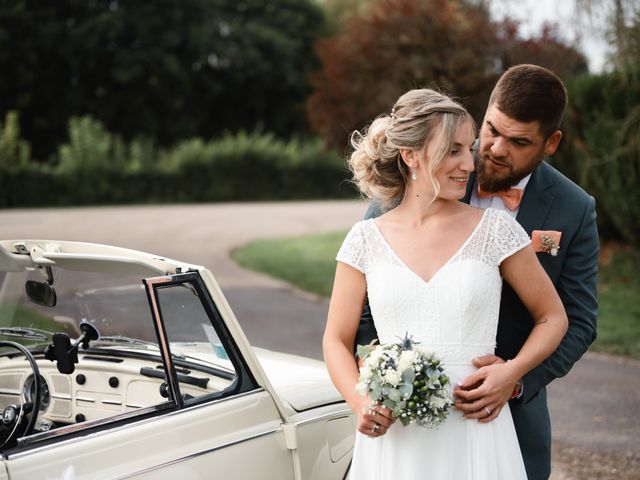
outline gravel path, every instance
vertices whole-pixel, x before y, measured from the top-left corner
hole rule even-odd
[[[284,283],[242,268],[230,261],[230,250],[256,238],[300,235],[347,228],[363,216],[367,205],[361,201],[329,201],[325,202],[250,203],[53,209],[0,210],[0,239],[41,238],[104,243],[141,250],[206,266],[214,273],[253,345],[321,358],[320,342],[328,305],[327,301],[294,289]],[[566,378],[555,381],[548,390],[554,437],[553,480],[616,479],[640,479],[640,417],[635,409],[640,405],[640,362],[592,353],[587,353]]]

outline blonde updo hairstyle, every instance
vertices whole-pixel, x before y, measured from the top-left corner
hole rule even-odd
[[[429,160],[428,171],[437,198],[440,186],[433,175],[444,159],[449,156],[455,142],[455,136],[459,128],[463,126],[470,128],[475,133],[475,124],[472,118],[463,107],[442,93],[429,89],[413,89],[402,95],[395,104],[390,115],[377,117],[364,132],[355,131],[351,136],[351,144],[354,149],[348,161],[349,167],[353,173],[353,180],[364,196],[377,200],[383,207],[388,208],[402,199],[406,191],[409,174],[409,168],[402,158],[400,150],[425,150],[432,141],[436,141]]]

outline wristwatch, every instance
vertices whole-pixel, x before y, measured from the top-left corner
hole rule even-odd
[[[516,383],[513,391],[511,397],[512,400],[521,398],[523,394],[523,383],[522,379],[519,379]]]

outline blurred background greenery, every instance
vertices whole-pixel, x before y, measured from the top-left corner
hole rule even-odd
[[[524,36],[516,20],[491,18],[491,0],[200,0],[137,2],[126,0],[62,0],[55,2],[0,0],[0,207],[355,197],[344,163],[349,131],[362,128],[375,116],[388,110],[398,95],[412,87],[435,86],[459,98],[480,123],[489,92],[500,74],[511,65],[527,62],[548,66],[567,82],[571,106],[562,128],[567,133],[552,163],[597,198],[601,238],[635,245],[640,231],[640,0],[573,0],[577,16],[604,18],[612,51],[605,71],[590,74],[586,57],[569,42],[557,25],[544,24],[539,32]]]
[[[509,15],[495,18],[501,0],[195,0],[142,2],[130,0],[0,0],[0,208],[113,204],[342,198],[357,197],[345,165],[349,133],[389,110],[394,100],[410,87],[437,87],[458,98],[480,123],[491,88],[501,73],[517,63],[536,63],[554,70],[566,83],[571,100],[562,128],[566,135],[551,163],[597,198],[598,223],[603,246],[601,255],[599,337],[595,348],[640,357],[640,88],[640,0],[569,0],[583,36],[605,35],[610,47],[605,69],[590,73],[587,59],[559,24],[547,23],[528,33]],[[330,293],[335,253],[345,232],[336,232],[308,238],[258,242],[234,253],[236,260],[324,296]],[[559,5],[529,2],[529,8],[552,8],[551,18],[558,18]]]

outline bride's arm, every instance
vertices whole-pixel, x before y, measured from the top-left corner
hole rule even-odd
[[[534,320],[534,326],[526,341],[515,358],[505,363],[498,363],[483,367],[467,378],[455,393],[465,402],[464,406],[457,404],[466,413],[465,418],[478,418],[488,421],[496,417],[509,398],[515,384],[526,373],[538,365],[557,348],[566,332],[568,323],[566,312],[558,295],[550,279],[540,264],[531,246],[527,246],[503,261],[500,266],[501,274],[510,284],[529,311]],[[488,416],[482,411],[486,408],[493,413]],[[479,387],[463,391],[479,383],[483,383]]]
[[[358,417],[358,430],[365,434],[372,436],[382,435],[393,422],[388,410],[377,406],[373,412],[369,413],[370,400],[357,394],[355,387],[358,381],[359,373],[353,353],[353,348],[355,337],[366,296],[366,283],[365,276],[358,270],[338,261],[333,287],[326,326],[323,338],[323,354],[329,373],[334,384],[350,407]],[[371,432],[375,422],[381,426],[378,435]]]

